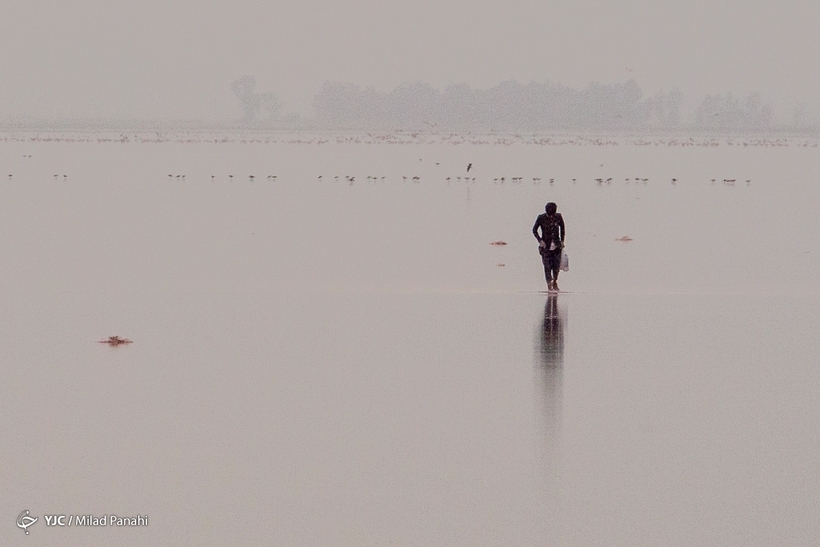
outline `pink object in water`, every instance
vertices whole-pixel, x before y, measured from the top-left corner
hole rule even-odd
[[[126,338],[121,338],[118,336],[111,336],[107,339],[98,341],[97,343],[103,343],[108,344],[113,346],[117,346],[121,344],[128,344],[134,342]]]

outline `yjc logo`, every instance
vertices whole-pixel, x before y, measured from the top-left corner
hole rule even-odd
[[[20,514],[17,519],[17,526],[25,531],[26,535],[30,534],[29,533],[28,527],[34,524],[39,518],[30,516],[28,510],[23,510]]]

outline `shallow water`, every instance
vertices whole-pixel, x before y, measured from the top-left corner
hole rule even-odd
[[[809,545],[819,536],[820,392],[820,253],[816,253],[820,154],[801,139],[777,146],[721,139],[718,146],[645,145],[624,138],[613,144],[460,143],[433,138],[401,144],[336,143],[250,142],[228,135],[229,142],[48,142],[0,141],[0,162],[13,176],[0,173],[0,306],[1,409],[0,482],[3,544],[120,545]],[[546,200],[556,201],[567,222],[571,271],[561,275],[562,295],[547,297],[531,225]],[[149,515],[147,528],[65,528],[45,526],[44,514]],[[41,517],[26,536],[13,522],[24,508]],[[135,342],[115,349],[93,342],[116,333]]]

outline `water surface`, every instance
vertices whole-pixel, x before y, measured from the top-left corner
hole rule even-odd
[[[14,177],[0,173],[0,307],[1,408],[0,483],[3,545],[125,545],[810,545],[818,535],[820,440],[820,350],[815,340],[820,320],[820,257],[816,251],[818,149],[795,139],[787,147],[721,139],[718,146],[643,145],[638,143],[541,145],[512,137],[496,144],[458,144],[435,138],[400,144],[274,138],[262,143],[231,135],[227,142],[138,142],[58,142],[26,139],[0,142],[0,161]],[[531,226],[546,201],[556,201],[567,222],[571,271],[561,275],[562,294],[548,298]],[[23,508],[34,514],[148,514],[150,526],[131,529],[47,528],[41,518],[27,537],[13,522]],[[93,342],[116,333],[135,342],[115,349]]]

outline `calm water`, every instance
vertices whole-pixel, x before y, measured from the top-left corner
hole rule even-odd
[[[358,143],[274,137],[278,142],[178,142],[203,136],[170,137],[163,142],[79,142],[13,141],[0,139],[0,321],[0,491],[0,542],[4,545],[773,545],[813,545],[820,535],[820,373],[820,258],[816,212],[820,203],[820,154],[815,142],[796,138],[765,146],[751,139],[717,139],[718,146],[685,146],[656,139],[581,140],[560,145],[515,138],[480,145],[440,138],[360,138]],[[531,225],[548,200],[556,201],[567,222],[571,271],[561,275],[562,295],[547,297]],[[113,515],[149,515],[149,526],[140,528],[46,527],[44,515]],[[14,522],[24,508],[40,519],[25,533]],[[117,333],[135,342],[114,348],[93,342]]]

